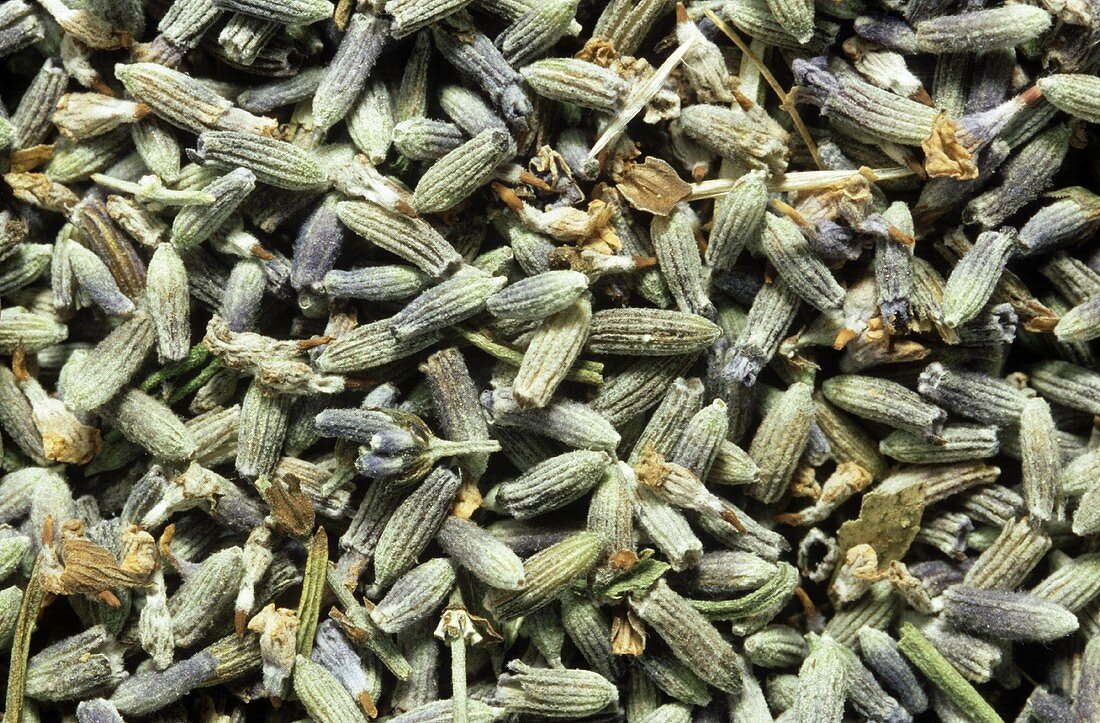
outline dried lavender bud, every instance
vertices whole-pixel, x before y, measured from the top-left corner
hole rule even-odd
[[[427,477],[421,485],[394,510],[378,540],[374,558],[376,578],[379,584],[387,585],[408,569],[434,536],[451,508],[452,501],[462,481],[450,470],[438,468]]]
[[[495,489],[494,502],[517,519],[525,519],[558,509],[574,501],[590,490],[602,477],[611,460],[610,456],[603,452],[579,450],[554,457],[531,468],[518,478],[502,483]]]
[[[948,326],[955,327],[974,318],[987,303],[1002,272],[1009,255],[1014,248],[1015,234],[987,231],[981,235],[951,273],[943,292],[943,307],[944,321]]]
[[[369,13],[355,13],[349,20],[335,56],[327,68],[313,96],[312,114],[318,130],[326,131],[345,116],[360,95],[383,48],[387,38],[388,22]],[[313,3],[328,7],[328,2]]]
[[[471,272],[457,274],[424,292],[391,318],[391,330],[398,339],[408,339],[430,333],[465,320],[481,311],[489,297],[504,287],[507,282],[506,277],[491,277]]]
[[[489,179],[495,169],[515,153],[515,145],[510,135],[500,129],[489,129],[479,134],[439,159],[421,177],[412,196],[412,205],[421,213],[444,211],[451,208],[466,198]]]
[[[844,298],[844,292],[822,261],[812,251],[798,226],[789,218],[766,214],[764,232],[761,246],[782,277],[803,300],[822,311],[839,308]]]
[[[1012,640],[1048,641],[1066,636],[1077,629],[1078,622],[1075,616],[1063,607],[1026,593],[1017,593],[958,586],[951,586],[945,593],[945,614],[950,621],[961,628],[985,635]]]
[[[654,588],[630,600],[631,608],[659,634],[676,656],[707,682],[724,691],[735,695],[741,692],[742,685],[738,655],[710,623],[685,600],[672,591],[662,579]]]
[[[628,355],[663,356],[687,353],[704,348],[720,335],[720,330],[715,324],[701,317],[674,311],[634,309],[610,309],[593,314],[587,347],[592,353]]]
[[[202,192],[215,198],[210,204],[184,206],[172,222],[171,239],[173,244],[182,249],[195,245],[209,238],[231,218],[234,212],[244,200],[255,188],[256,176],[252,171],[245,168],[237,168],[215,179],[203,187]]]
[[[916,42],[921,51],[932,53],[974,52],[978,53],[1001,48],[1013,47],[1039,36],[1050,27],[1051,20],[1049,14],[1040,8],[1011,6],[1002,8],[979,10],[924,20],[916,24]]]
[[[312,154],[293,145],[264,136],[236,131],[218,131],[201,132],[196,153],[204,162],[226,170],[245,168],[254,174],[257,181],[279,188],[301,191],[314,189],[326,183],[327,179],[323,168]]]
[[[508,711],[512,713],[555,719],[576,719],[595,714],[618,700],[617,688],[596,672],[582,670],[533,668],[517,660],[510,664],[508,673],[500,678],[493,698]]]
[[[342,223],[356,233],[374,244],[403,258],[431,276],[440,277],[446,274],[462,263],[462,258],[432,227],[423,221],[389,209],[375,203],[348,201],[337,204],[337,213]]]
[[[158,355],[162,361],[179,361],[185,357],[190,347],[190,307],[187,286],[188,278],[186,268],[171,244],[161,244],[155,251],[147,269],[146,288],[146,299],[150,309],[150,317],[156,330]]]
[[[762,421],[750,446],[749,454],[759,470],[759,481],[750,486],[750,492],[754,498],[766,503],[775,502],[786,494],[791,477],[808,440],[814,411],[811,395],[812,391],[808,385],[799,383],[791,386]]]
[[[524,561],[524,578],[527,584],[518,591],[493,590],[485,597],[485,605],[499,619],[505,620],[533,612],[548,604],[571,582],[585,575],[595,565],[601,546],[600,537],[592,533],[582,532],[571,536],[533,555]]]
[[[582,60],[557,58],[537,61],[522,68],[523,77],[536,92],[545,97],[553,100],[572,103],[587,108],[610,112],[615,111],[627,91],[625,82],[611,70]]]
[[[1017,424],[1024,407],[1025,399],[1018,389],[1008,382],[985,374],[954,368],[936,362],[926,367],[918,380],[918,389],[922,395],[952,412],[986,424],[1009,426]]]

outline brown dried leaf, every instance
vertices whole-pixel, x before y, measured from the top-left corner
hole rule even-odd
[[[618,53],[611,42],[603,38],[597,36],[589,39],[581,50],[576,53],[574,57],[578,59],[593,63],[605,68],[609,67],[620,58]]]
[[[859,518],[844,523],[838,530],[837,539],[842,551],[847,551],[859,545],[868,545],[875,551],[879,569],[904,556],[920,528],[920,522],[924,507],[925,491],[923,485],[907,485],[895,490],[881,486],[863,496]]]
[[[647,446],[640,461],[635,466],[634,470],[638,482],[646,486],[655,487],[661,487],[671,471],[670,467],[659,453]]]
[[[480,508],[483,498],[476,484],[472,482],[465,482],[460,488],[456,495],[454,505],[452,509],[452,515],[459,518],[468,520],[476,510]]]
[[[79,202],[79,198],[67,187],[54,181],[44,173],[8,173],[3,176],[5,181],[12,189],[13,194],[17,199],[50,211],[66,213]]]
[[[60,595],[73,595],[78,594],[97,595],[113,589],[139,587],[148,583],[149,577],[156,566],[155,542],[150,534],[132,527],[124,535],[124,564],[120,565],[114,554],[109,550],[78,536],[63,536],[60,543],[62,570],[58,573],[46,573],[43,577],[43,585],[48,592]],[[66,523],[67,534],[83,534],[82,525]]]
[[[621,655],[641,656],[645,650],[647,635],[643,621],[629,608],[617,610],[613,616],[611,628],[611,641],[613,654]]]
[[[47,162],[52,158],[54,151],[54,145],[39,144],[28,148],[11,151],[9,171],[13,173],[29,172]]]
[[[659,158],[648,156],[642,164],[631,163],[627,166],[622,181],[615,186],[634,208],[660,216],[667,216],[678,203],[691,193],[691,185],[681,179],[671,165]]]
[[[926,157],[924,167],[928,177],[949,177],[958,180],[971,180],[978,177],[979,171],[971,153],[957,138],[955,124],[946,115],[941,113],[934,120],[931,134],[921,143]]]
[[[285,485],[279,481],[272,481],[261,494],[271,510],[275,529],[287,535],[298,537],[308,534],[314,526],[315,514],[312,500],[301,491],[300,480],[294,474],[289,474],[284,477]]]

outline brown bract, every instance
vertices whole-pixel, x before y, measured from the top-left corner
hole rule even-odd
[[[667,216],[678,203],[690,194],[692,186],[681,179],[669,163],[653,156],[648,156],[642,164],[633,163],[627,164],[622,181],[615,186],[635,209],[661,216]]]
[[[971,153],[957,138],[957,127],[946,115],[941,113],[934,120],[931,133],[921,144],[926,157],[924,168],[929,177],[947,177],[959,180],[972,180],[978,177],[979,171]]]

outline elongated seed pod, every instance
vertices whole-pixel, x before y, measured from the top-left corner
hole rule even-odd
[[[341,221],[351,230],[374,244],[403,258],[435,278],[443,276],[462,263],[462,258],[448,242],[425,221],[391,210],[372,202],[347,201],[337,204],[337,213]]]
[[[375,64],[386,42],[389,22],[370,13],[360,12],[351,16],[332,62],[328,66],[313,96],[312,109],[314,120],[320,130],[327,130],[345,117],[360,96]]]
[[[933,443],[924,436],[900,430],[893,432],[880,442],[880,452],[894,459],[911,464],[924,464],[962,462],[991,457],[999,451],[999,443],[996,428],[988,426],[961,424],[944,426]]]
[[[704,391],[702,383],[697,379],[675,379],[651,417],[649,422],[638,438],[627,462],[632,465],[638,463],[648,448],[663,456],[667,456],[678,441],[684,425],[702,408]]]
[[[555,270],[529,277],[509,285],[489,298],[486,303],[487,309],[495,316],[512,319],[525,320],[543,319],[570,306],[576,300],[581,297],[588,287],[588,278],[579,272],[570,270]]]
[[[136,298],[144,289],[146,269],[143,261],[125,235],[110,216],[104,203],[93,197],[88,197],[72,210],[71,221],[79,230],[88,247],[106,263],[121,291],[132,298]]]
[[[748,113],[737,106],[696,104],[683,108],[679,120],[680,126],[685,134],[694,141],[731,161],[743,163],[754,169],[765,169],[781,173],[786,167],[788,134],[757,108]]]
[[[589,401],[589,406],[601,414],[616,426],[637,417],[659,402],[675,380],[688,370],[696,358],[694,354],[676,356],[645,358],[630,363],[617,374],[607,377],[594,398]]]
[[[1081,720],[1086,720],[1100,712],[1100,688],[1097,684],[1095,674],[1100,668],[1100,638],[1092,637],[1085,648],[1081,663],[1082,667],[1079,686],[1074,704],[1074,714]]]
[[[485,300],[507,283],[506,277],[491,277],[473,273],[460,273],[424,292],[391,318],[391,330],[400,339],[407,339],[439,330],[465,320],[484,309]]]
[[[769,259],[786,282],[803,300],[822,311],[839,308],[844,300],[844,292],[822,261],[813,253],[798,226],[789,218],[769,214],[765,218],[765,228],[762,238],[762,246]]]
[[[611,642],[612,638],[610,626],[601,613],[599,607],[593,601],[571,592],[566,592],[560,599],[562,623],[564,630],[579,650],[592,669],[610,680],[616,679],[619,668],[618,662],[614,655]]]
[[[399,265],[365,267],[348,271],[332,270],[324,275],[321,285],[325,292],[332,297],[362,299],[373,301],[388,301],[403,300],[416,295],[427,286],[428,277],[414,267]]]
[[[979,223],[988,228],[996,227],[1025,205],[1038,197],[1053,181],[1054,175],[1061,166],[1069,147],[1070,130],[1065,124],[1059,124],[1047,130],[1029,142],[998,169],[1003,180],[1000,185],[983,193],[969,202],[962,213],[966,223]]]
[[[187,281],[187,271],[179,256],[170,244],[161,244],[154,253],[147,270],[146,300],[149,305],[151,319],[156,331],[158,355],[161,361],[177,361],[185,357],[190,346],[190,306]]]
[[[1039,79],[1036,83],[1044,98],[1060,110],[1091,123],[1100,122],[1100,105],[1097,105],[1096,97],[1100,90],[1100,84],[1094,75],[1066,73],[1068,74],[1054,74]]]
[[[50,117],[64,93],[70,77],[58,58],[48,58],[42,65],[23,94],[11,117],[11,123],[13,128],[12,149],[18,150],[32,147],[45,141],[51,129]]]
[[[668,560],[672,568],[678,572],[686,570],[697,564],[702,555],[703,545],[683,514],[666,502],[648,487],[633,481],[634,474],[627,475],[628,485],[632,493],[634,512],[638,528]]]
[[[329,343],[315,362],[318,369],[325,372],[342,373],[366,370],[399,360],[435,344],[442,336],[438,333],[428,333],[402,340],[395,336],[389,318],[358,327]]]
[[[925,368],[918,381],[918,389],[922,395],[951,412],[987,424],[1010,426],[1018,423],[1025,399],[1019,390],[1007,381],[985,374],[947,366],[936,361]]]
[[[477,389],[461,353],[453,347],[432,354],[421,367],[426,376],[442,434],[446,439],[457,441],[487,440],[489,436],[488,424],[479,402]],[[467,474],[476,480],[485,472],[489,457],[488,453],[466,454],[459,458],[459,463]]]
[[[730,644],[724,640],[715,628],[683,598],[669,588],[665,580],[660,580],[653,588],[637,597],[632,596],[630,600],[631,609],[650,625],[667,644],[674,654],[700,677],[717,688],[733,695],[740,693],[742,686],[739,657]]]
[[[294,691],[311,717],[321,723],[349,723],[355,721],[364,721],[365,717],[347,690],[336,677],[322,666],[299,654],[294,660],[293,679]]]
[[[744,644],[745,655],[749,662],[767,668],[786,668],[801,664],[809,650],[803,635],[793,628],[783,625],[776,625],[766,627],[746,637]]]
[[[683,210],[674,209],[667,217],[655,216],[651,226],[651,238],[662,274],[680,311],[713,319],[716,313],[705,288],[700,255],[688,214]]]
[[[1100,374],[1080,366],[1062,361],[1045,361],[1033,367],[1029,379],[1033,387],[1045,398],[1052,402],[1093,414],[1100,414]]]
[[[552,719],[577,720],[597,713],[618,700],[618,691],[614,685],[598,673],[586,670],[535,668],[517,660],[509,663],[508,672],[499,679],[494,698],[510,713]]]
[[[707,479],[712,465],[725,439],[728,428],[728,417],[725,404],[720,400],[716,400],[695,414],[687,424],[678,442],[672,449],[669,456],[670,461],[682,466],[699,479]]]
[[[514,66],[520,66],[552,47],[557,41],[567,34],[575,19],[578,4],[578,0],[552,0],[551,2],[537,3],[533,7],[498,36],[497,41],[506,60]]]
[[[74,279],[81,290],[106,312],[115,315],[127,315],[133,312],[134,304],[119,288],[107,265],[95,253],[71,240],[65,242],[68,259]],[[26,281],[29,281],[41,274],[42,264],[36,262],[28,252],[31,245],[25,243],[8,261],[19,266],[13,267],[29,270],[39,269]],[[14,279],[0,279],[1,284]]]
[[[313,154],[294,145],[264,136],[234,131],[218,131],[201,132],[195,152],[205,161],[216,167],[225,169],[246,168],[254,174],[257,181],[279,188],[301,191],[316,189],[328,181],[325,172]]]
[[[1062,315],[1054,329],[1054,333],[1060,341],[1069,342],[1089,341],[1100,336],[1100,297],[1093,297],[1078,304]]]
[[[513,156],[516,150],[515,143],[508,133],[499,129],[488,129],[442,157],[422,174],[413,194],[412,204],[419,212],[426,213],[444,211],[464,200],[485,183],[499,165]]]
[[[759,481],[749,486],[749,492],[754,498],[766,503],[773,503],[779,500],[786,492],[796,465],[808,440],[814,413],[811,388],[807,384],[797,383],[789,388],[763,420],[749,448],[749,455],[759,470]]]
[[[1026,518],[1013,520],[1006,524],[994,542],[977,559],[964,578],[964,585],[996,590],[1011,590],[1016,588],[1026,577],[1050,548],[1051,540],[1047,534],[1033,528]]]
[[[817,53],[832,44],[839,30],[839,25],[819,18],[815,24],[814,33],[808,43],[800,44],[776,19],[765,0],[736,0],[725,7],[725,14],[736,27],[750,36],[766,44],[794,51]]]
[[[884,379],[855,375],[841,375],[830,378],[823,383],[822,392],[828,401],[857,416],[926,437],[934,437],[941,431],[947,414],[941,409],[929,403],[913,392],[896,383]]]
[[[747,244],[756,243],[763,229],[767,203],[767,188],[763,171],[754,171],[746,174],[737,179],[729,192],[717,200],[705,256],[706,264],[717,271],[724,271],[733,265]]]
[[[240,131],[253,135],[273,131],[276,125],[275,120],[255,116],[234,106],[232,102],[221,96],[200,81],[184,73],[156,63],[141,63],[116,64],[115,74],[133,98],[147,105],[155,115],[172,125],[195,134],[209,130]]]
[[[561,58],[554,58],[537,61],[523,67],[520,71],[527,82],[537,93],[552,100],[572,103],[583,107],[606,112],[614,112],[627,92],[626,82],[612,71],[584,60]]]
[[[81,363],[78,371],[69,377],[65,392],[65,405],[76,411],[89,411],[104,405],[126,385],[141,365],[154,343],[156,332],[152,321],[147,314],[138,314],[118,327],[91,350]]]
[[[238,451],[235,463],[238,474],[250,478],[270,475],[281,456],[288,422],[291,397],[266,388],[255,378],[246,392],[241,408]]]
[[[747,385],[753,385],[759,373],[774,356],[799,307],[799,296],[792,287],[780,277],[762,287],[755,296],[743,329],[729,353],[727,363],[722,372],[723,376]]]
[[[553,601],[564,588],[573,581],[586,575],[597,561],[603,543],[599,536],[589,532],[579,532],[531,556],[524,561],[524,577],[526,584],[522,589],[513,591],[495,590],[489,592],[484,601],[487,608],[500,620],[507,620],[533,612]]]
[[[812,39],[814,30],[814,4],[803,0],[768,0],[768,6],[778,23],[800,44],[808,43]]]
[[[398,0],[387,5],[386,12],[394,16],[393,31],[394,37],[403,37],[446,17],[460,10],[464,5],[468,4],[468,0],[433,0],[429,2],[417,2],[413,0]]]
[[[965,52],[977,53],[1004,48],[1011,48],[1036,38],[1050,27],[1051,17],[1046,11],[1037,6],[1009,6],[941,16],[924,20],[916,24],[916,42],[921,51],[935,54]]]
[[[522,409],[513,397],[510,389],[502,388],[495,391],[487,391],[482,394],[482,404],[488,410],[494,425],[500,426],[517,427],[555,439],[574,449],[613,450],[621,440],[620,435],[608,421],[585,405],[566,399],[555,401],[542,408]]]
[[[943,303],[944,322],[950,326],[955,327],[974,318],[989,300],[1015,244],[1015,234],[989,231],[981,234],[971,248],[953,269],[944,290]]]
[[[444,558],[435,558],[413,568],[396,580],[388,592],[371,611],[371,618],[385,633],[397,633],[435,613],[447,597],[456,580],[453,562]]]
[[[946,617],[956,626],[982,635],[1011,640],[1047,642],[1068,635],[1078,629],[1078,621],[1075,615],[1061,606],[1028,593],[1002,591],[955,585],[948,588],[944,594]]]
[[[525,352],[513,383],[513,396],[521,406],[543,407],[547,404],[578,358],[587,339],[592,315],[590,298],[580,298],[568,307],[547,318],[535,332]]]
[[[443,468],[437,468],[395,509],[379,538],[375,552],[375,573],[378,584],[388,585],[413,565],[416,559],[432,539],[450,511],[453,498],[461,483],[461,479],[451,471]]]
[[[460,147],[465,139],[463,132],[453,124],[432,119],[415,117],[396,124],[392,134],[393,144],[402,155],[413,160],[433,161]]]
[[[600,536],[603,549],[601,559],[605,561],[612,555],[621,550],[633,551],[634,539],[632,497],[623,463],[616,463],[607,468],[602,479],[593,490],[589,503],[586,529]]]
[[[210,237],[229,219],[245,199],[255,188],[256,176],[252,171],[245,168],[236,168],[212,181],[201,189],[216,200],[212,204],[184,206],[173,221],[171,235],[172,243],[179,248],[185,248],[198,244]]]
[[[579,498],[589,491],[602,477],[612,458],[605,452],[578,450],[551,458],[526,471],[520,477],[497,486],[495,501],[517,519],[527,519],[562,507]]]
[[[459,564],[480,580],[491,587],[504,590],[520,590],[525,584],[523,562],[513,551],[476,523],[452,515],[444,521],[439,530],[437,538],[441,548]]]
[[[844,702],[848,692],[846,664],[840,643],[826,635],[810,641],[810,653],[800,667],[797,687],[792,710],[796,719],[806,723],[828,723],[842,720]]]
[[[489,128],[506,129],[506,125],[489,104],[484,101],[477,93],[463,86],[455,84],[448,84],[439,89],[438,99],[441,109],[468,135],[473,136]]]
[[[174,637],[178,646],[191,646],[205,638],[226,619],[225,615],[232,610],[244,569],[241,547],[233,547],[211,554],[168,600],[168,608],[172,616]]]
[[[865,627],[859,631],[858,636],[860,655],[865,663],[885,686],[911,714],[915,715],[928,709],[928,698],[909,664],[902,656],[896,642],[888,634],[870,627]]]
[[[650,356],[663,356],[683,354],[699,350],[706,347],[720,335],[721,331],[719,327],[705,318],[680,312],[656,309],[624,308],[602,310],[593,314],[587,347],[592,353]]]
[[[441,55],[461,73],[466,76],[488,93],[508,124],[519,129],[528,128],[527,119],[533,108],[522,87],[522,77],[507,61],[489,38],[474,27],[467,17],[456,14],[441,22],[432,24],[433,39]]]
[[[1022,492],[1030,518],[1041,524],[1047,524],[1061,503],[1062,461],[1055,424],[1048,403],[1037,397],[1025,401],[1020,419],[1019,435],[1022,473]]]
[[[140,717],[153,713],[174,703],[193,692],[217,671],[218,661],[208,652],[202,651],[161,671],[149,671],[132,676],[117,687],[109,700],[122,715],[133,717]]]

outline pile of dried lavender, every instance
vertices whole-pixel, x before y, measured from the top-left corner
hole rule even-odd
[[[1100,204],[1093,124],[1100,120],[1100,5],[1070,0],[996,6],[946,0],[609,0],[151,0],[0,1],[0,464],[0,645],[10,653],[3,721],[282,721],[430,723],[538,719],[663,723],[1100,721],[1100,373],[1092,340],[1100,335]]]

